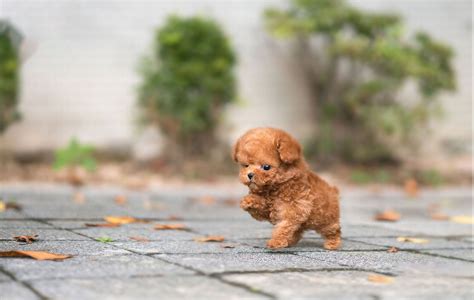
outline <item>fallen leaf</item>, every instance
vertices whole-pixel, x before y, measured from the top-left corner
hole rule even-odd
[[[210,196],[204,196],[199,198],[198,197],[198,202],[205,205],[214,205],[216,201],[216,199],[214,197]]]
[[[12,209],[17,211],[21,211],[22,210],[22,206],[19,204],[15,202],[7,202],[6,205],[6,209]]]
[[[78,192],[76,192],[73,197],[74,202],[78,204],[84,204],[86,201],[85,197],[82,193]]]
[[[181,220],[183,220],[183,218],[179,216],[175,215],[169,215],[167,219],[168,220],[176,221]]]
[[[126,204],[127,202],[127,198],[123,195],[117,195],[114,200],[117,205],[121,205],[122,206]]]
[[[121,224],[113,223],[85,223],[85,226],[90,227],[119,227],[120,225]]]
[[[11,251],[1,251],[0,253],[0,257],[27,257],[32,258],[36,260],[56,260],[54,261],[66,259],[72,257],[72,255],[57,254],[41,251],[26,251],[15,250]]]
[[[183,224],[175,223],[177,224],[158,224],[154,226],[154,229],[157,230],[190,230]]]
[[[34,236],[26,235],[20,235],[22,236],[17,236],[13,237],[14,240],[18,242],[26,243],[30,244],[37,240],[38,236],[39,235],[32,235]]]
[[[4,202],[0,200],[0,212],[7,211],[5,210],[12,209],[17,211],[21,211],[23,207],[15,202]]]
[[[404,188],[406,194],[411,197],[415,197],[419,195],[418,194],[419,190],[417,181],[414,179],[410,179],[405,181]]]
[[[240,201],[238,199],[228,198],[223,201],[224,204],[230,206],[238,206]]]
[[[132,240],[140,242],[148,242],[151,241],[147,238],[145,237],[135,236],[131,236],[133,237],[128,237]]]
[[[450,218],[450,221],[457,223],[464,224],[474,224],[474,220],[473,216],[461,215],[459,216],[454,216]]]
[[[127,216],[108,216],[104,217],[105,222],[106,221],[113,224],[121,224],[119,225],[133,223],[137,222],[137,219]]]
[[[388,249],[387,252],[391,253],[395,253],[398,252],[398,248],[394,247],[392,247]]]
[[[99,241],[103,243],[107,243],[115,241],[112,238],[108,237],[100,237],[95,240]]]
[[[216,236],[210,236],[195,238],[193,239],[197,242],[220,242],[224,241],[225,238],[223,236],[219,236],[215,235]]]
[[[399,220],[400,218],[400,214],[397,212],[393,210],[386,210],[386,211],[379,213],[376,215],[375,216],[375,220],[380,221],[386,221],[395,222]]]
[[[448,220],[449,218],[450,217],[446,215],[438,212],[434,212],[432,213],[431,214],[431,219],[436,220]]]
[[[376,274],[372,274],[368,276],[368,280],[372,282],[379,283],[389,284],[393,282],[394,280],[394,278],[393,277]]]
[[[397,241],[402,242],[407,242],[419,244],[424,244],[429,243],[429,240],[425,239],[418,238],[406,237],[399,237],[398,236]]]
[[[223,244],[219,247],[224,248],[235,248],[235,245],[231,244]]]

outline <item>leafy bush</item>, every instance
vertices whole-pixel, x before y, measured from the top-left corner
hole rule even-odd
[[[65,167],[72,168],[81,167],[88,171],[94,171],[96,168],[96,162],[93,156],[94,148],[92,146],[79,143],[77,139],[73,138],[66,147],[60,149],[56,151],[55,155],[55,159],[53,167],[56,171]]]
[[[435,97],[441,92],[455,89],[455,79],[451,63],[453,55],[452,50],[444,44],[433,39],[427,33],[419,32],[410,40],[403,36],[403,23],[399,15],[367,12],[348,6],[344,0],[293,0],[287,10],[270,9],[266,11],[265,18],[268,29],[277,37],[293,37],[298,41],[304,58],[304,68],[314,90],[314,102],[317,108],[318,136],[309,146],[308,152],[316,154],[318,159],[324,161],[340,158],[350,161],[366,163],[397,160],[396,145],[416,145],[415,137],[426,128],[426,124],[440,109]],[[401,95],[411,84],[417,87],[418,95],[415,99],[403,99]]]
[[[140,90],[139,103],[144,121],[148,123],[156,124],[167,138],[168,142],[167,154],[174,155],[179,154],[183,155],[199,156],[207,153],[213,146],[215,139],[215,130],[221,119],[224,105],[231,102],[235,99],[235,81],[234,72],[235,56],[225,35],[214,21],[198,17],[184,18],[174,16],[169,18],[166,24],[156,32],[152,57],[146,58],[143,70],[143,83]]]
[[[12,35],[14,30],[9,23],[0,20],[0,134],[4,132],[11,123],[18,120],[20,116],[17,109],[18,99],[19,65],[19,58],[17,49],[15,47]]]

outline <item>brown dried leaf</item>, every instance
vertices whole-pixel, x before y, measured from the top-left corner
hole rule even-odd
[[[122,206],[126,204],[128,200],[127,199],[124,195],[117,195],[114,200],[117,205],[121,205]]]
[[[135,223],[139,221],[135,218],[128,216],[107,216],[103,218],[106,221],[113,224],[120,224],[120,225],[124,224]]]
[[[231,244],[223,244],[219,247],[224,248],[229,248],[230,249],[235,248],[235,245]]]
[[[7,211],[5,210],[12,209],[17,211],[21,211],[23,207],[15,202],[4,202],[0,200],[0,212]]]
[[[394,279],[393,277],[381,275],[379,274],[372,274],[368,276],[368,280],[372,282],[378,283],[382,283],[387,284],[393,283]]]
[[[179,216],[175,215],[169,215],[167,219],[167,220],[176,221],[183,220],[183,218]]]
[[[419,244],[424,244],[429,243],[429,240],[425,239],[418,238],[406,237],[399,237],[398,236],[397,241],[402,242],[407,242]]]
[[[13,237],[14,240],[18,242],[26,243],[30,244],[37,240],[38,236],[39,235],[32,235],[34,236],[26,235],[20,235],[22,236],[17,236]]]
[[[379,213],[376,215],[375,216],[375,220],[380,221],[386,221],[395,222],[399,220],[400,218],[400,213],[394,210],[386,210],[386,211]]]
[[[198,198],[197,201],[202,204],[205,205],[214,205],[216,201],[216,199],[214,197],[210,196],[205,196]]]
[[[54,260],[54,261],[66,259],[72,257],[72,255],[70,255],[56,254],[43,251],[26,251],[14,250],[12,251],[0,251],[0,257],[25,257],[32,258],[36,260]]]
[[[90,227],[119,227],[120,225],[121,224],[111,223],[85,223],[85,226]]]
[[[221,242],[225,240],[226,239],[222,236],[215,235],[213,236],[208,236],[204,237],[194,238],[194,241],[199,242]]]
[[[433,212],[431,215],[431,219],[436,220],[448,220],[449,218],[449,216],[438,212]]]
[[[417,197],[419,192],[419,189],[417,181],[414,179],[408,179],[410,180],[406,180],[404,184],[404,189],[406,194],[411,197]]]
[[[157,230],[189,230],[189,228],[188,228],[183,224],[175,223],[177,224],[158,224],[154,226],[154,229]]]
[[[139,236],[131,236],[133,237],[129,237],[129,239],[139,242],[149,242],[150,240],[148,238]]]
[[[228,206],[238,206],[240,202],[238,199],[230,198],[223,200],[223,203]]]
[[[398,248],[394,247],[392,247],[388,249],[387,252],[391,253],[395,253],[399,251]]]

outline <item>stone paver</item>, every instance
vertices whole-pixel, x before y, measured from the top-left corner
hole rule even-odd
[[[246,193],[242,186],[236,189],[189,186],[181,189],[165,188],[148,192],[109,188],[85,187],[79,190],[64,186],[0,186],[0,198],[13,200],[22,206],[24,210],[0,212],[0,251],[19,250],[40,250],[63,254],[72,254],[72,258],[61,261],[38,261],[26,258],[0,258],[0,299],[13,299],[263,299],[472,299],[474,294],[472,290],[474,274],[472,225],[432,220],[429,216],[427,208],[435,204],[447,215],[465,215],[470,213],[472,206],[470,189],[458,189],[422,193],[419,198],[410,199],[398,191],[375,193],[359,190],[352,192],[343,189],[341,203],[343,245],[339,251],[327,251],[322,248],[323,241],[315,232],[308,232],[299,244],[288,249],[272,250],[265,248],[266,240],[271,236],[272,227],[269,223],[255,221],[239,208],[235,199]],[[104,217],[109,215],[143,218],[149,222],[123,225],[115,228],[101,227],[87,227],[85,223],[104,223]],[[399,210],[403,217],[396,223],[373,221],[374,213],[389,208]],[[189,227],[187,231],[152,229],[158,223],[181,223]],[[369,282],[367,277],[374,273],[394,276],[394,282],[387,284]],[[32,244],[21,244],[12,240],[12,236],[38,234],[40,239]],[[200,243],[193,239],[208,235],[222,235],[226,240],[222,243]],[[402,243],[396,240],[401,236],[422,238],[430,241],[425,244]],[[127,203],[119,206],[114,200],[117,195],[126,195]],[[81,203],[73,200],[75,192],[81,192],[86,200]],[[103,237],[111,238],[112,242],[104,243],[96,240]],[[147,238],[148,242],[134,241],[131,237]],[[400,249],[395,253],[386,252],[392,246]],[[223,244],[232,246],[224,249]]]
[[[1,295],[0,295],[2,299],[15,300],[19,299],[24,300],[33,300],[40,299],[35,293],[21,284],[17,282],[0,282],[0,287]]]
[[[373,273],[352,271],[322,271],[320,272],[288,272],[272,274],[242,274],[228,275],[223,277],[229,281],[248,285],[258,290],[270,292],[283,299],[390,299],[443,299],[449,292],[449,299],[470,299],[473,295],[470,287],[474,283],[472,279],[459,279],[454,281],[447,277],[419,276],[394,277],[393,283],[387,284],[371,282],[367,278]]]
[[[125,280],[115,279],[75,279],[44,281],[33,281],[32,284],[34,288],[52,299],[77,299],[77,295],[80,295],[80,299],[86,300],[105,299],[195,299],[267,299],[267,297],[248,291],[242,288],[229,285],[212,278],[192,276],[174,276],[160,277],[129,278]]]

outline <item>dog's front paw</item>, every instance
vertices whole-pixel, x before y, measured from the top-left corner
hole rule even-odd
[[[272,240],[267,241],[267,247],[273,249],[284,248],[289,246],[288,241],[282,240],[270,239]]]
[[[259,207],[254,198],[250,196],[245,196],[240,203],[240,206],[243,210],[248,211],[252,209],[258,209]]]

